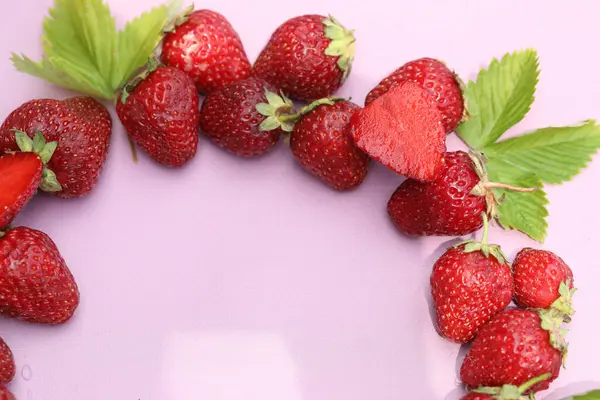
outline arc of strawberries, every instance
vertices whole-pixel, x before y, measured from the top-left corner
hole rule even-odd
[[[409,62],[392,72],[369,92],[363,108],[349,100],[333,97],[351,73],[356,38],[353,32],[331,16],[305,15],[290,19],[277,28],[253,65],[249,61],[238,34],[222,14],[208,10],[186,10],[166,31],[155,58],[120,90],[116,103],[117,113],[131,140],[158,164],[177,169],[195,157],[200,142],[198,132],[232,156],[259,157],[273,150],[283,135],[289,138],[290,151],[302,168],[336,191],[350,191],[363,184],[373,160],[408,178],[393,194],[387,206],[389,216],[401,233],[416,236],[430,235],[463,236],[484,228],[482,242],[468,241],[451,248],[436,261],[430,278],[439,334],[452,341],[473,344],[462,365],[460,377],[471,391],[463,399],[520,399],[547,388],[558,375],[567,350],[564,326],[572,317],[573,273],[564,261],[550,251],[523,249],[510,266],[499,246],[487,244],[488,220],[494,217],[497,201],[491,189],[500,187],[523,192],[534,190],[489,182],[480,154],[446,151],[446,137],[468,116],[459,79],[444,63],[429,57]],[[65,100],[38,99],[25,103],[8,116],[0,129],[0,202],[0,314],[34,323],[63,324],[75,314],[80,296],[75,280],[53,241],[45,233],[26,227],[9,227],[15,217],[39,189],[63,198],[84,197],[96,187],[108,150],[113,123],[107,110],[92,97],[76,97]],[[0,385],[7,385],[14,376],[13,354],[0,338]],[[0,386],[0,398],[14,399],[4,386]],[[308,103],[297,111],[291,99]],[[520,308],[506,309],[513,298]]]

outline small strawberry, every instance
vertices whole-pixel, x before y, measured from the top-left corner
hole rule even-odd
[[[396,227],[405,234],[412,236],[438,235],[443,236],[462,236],[479,230],[482,225],[481,213],[485,211],[491,219],[497,215],[497,202],[491,189],[500,187],[506,189],[523,192],[529,192],[535,190],[528,188],[520,188],[488,181],[483,161],[478,155],[470,155],[462,151],[446,153],[444,157],[444,166],[437,178],[431,182],[420,182],[414,179],[407,179],[398,187],[389,200],[387,206],[389,215]]]
[[[416,83],[423,88],[428,90],[432,94],[436,101],[438,109],[441,114],[444,127],[446,133],[452,132],[462,120],[465,110],[461,87],[461,83],[456,75],[443,63],[435,59],[429,58],[422,58],[407,63],[396,70],[382,81],[373,89],[368,94],[365,101],[366,106],[387,92],[393,87],[408,81]]]
[[[1,386],[0,384],[0,400],[16,400],[13,394],[4,386]]]
[[[510,268],[499,246],[487,244],[488,227],[487,218],[483,213],[484,227],[482,242],[468,241],[450,248],[435,262],[430,279],[431,290],[436,316],[437,325],[442,337],[458,343],[468,343],[476,336],[477,332],[497,314],[506,308],[512,300],[514,287]]]
[[[42,99],[28,101],[12,112],[0,127],[0,154],[19,150],[15,135],[16,131],[23,131],[32,139],[37,132],[41,133],[47,142],[57,142],[58,144],[53,156],[48,162],[48,168],[54,172],[62,190],[52,192],[62,198],[71,198],[85,196],[93,189],[97,182],[107,155],[111,135],[112,123],[110,115],[104,106],[90,97],[74,97],[64,100]]]
[[[209,94],[203,102],[200,112],[200,131],[220,147],[235,155],[243,157],[251,157],[263,155],[273,148],[277,143],[283,130],[291,130],[292,125],[286,123],[282,124],[279,118],[287,114],[294,114],[293,103],[288,99],[275,94],[276,89],[261,78],[251,77]]]
[[[190,77],[179,69],[171,67],[159,66],[152,60],[147,69],[131,81],[123,90],[123,94],[117,102],[117,113],[122,123],[132,140],[144,150],[148,155],[158,163],[168,167],[179,167],[185,164],[195,156],[198,146],[199,96]]]
[[[523,308],[536,308],[545,309],[553,306],[562,310],[565,314],[569,315],[573,314],[571,299],[574,292],[573,285],[573,274],[568,265],[557,255],[549,251],[524,248],[517,255],[513,263],[513,270],[515,286],[515,302]]]
[[[498,314],[486,325],[478,333],[462,364],[460,374],[461,379],[468,387],[473,388],[481,386],[501,386],[505,384],[522,385],[532,379],[543,374],[549,373],[550,377],[532,386],[529,391],[535,392],[547,389],[550,383],[557,378],[567,350],[567,344],[564,338],[565,330],[561,327],[564,321],[561,314],[556,310],[536,310],[509,309]]]
[[[360,185],[366,177],[368,171],[369,159],[366,154],[355,146],[348,130],[350,119],[361,108],[352,102],[343,100],[328,104],[321,104],[310,110],[303,110],[304,115],[295,125],[290,138],[290,146],[292,153],[305,170],[317,177],[333,188],[340,191],[353,189]]]
[[[353,115],[350,127],[356,145],[371,157],[395,172],[420,181],[433,181],[439,176],[444,167],[444,156],[446,149],[446,136],[443,129],[441,115],[432,96],[417,84],[412,82],[405,82],[395,87],[363,109]]]
[[[349,75],[354,57],[355,40],[353,31],[346,29],[335,18],[316,15],[305,15],[290,19],[277,28],[256,61],[253,68],[253,74],[264,79],[293,98],[306,101],[310,101],[331,96],[345,81]]]
[[[15,375],[16,368],[14,360],[13,354],[8,345],[0,337],[0,385],[5,385],[12,381]]]
[[[80,294],[75,281],[52,239],[43,232],[24,227],[15,227],[0,235],[0,314],[30,322],[46,324],[62,324],[71,318],[79,304]]]
[[[520,386],[506,384],[500,387],[486,387],[482,386],[475,389],[470,393],[462,397],[461,400],[528,400],[529,396],[526,397],[524,394],[529,391],[531,387],[549,378],[551,374],[545,374],[531,380]]]
[[[216,12],[208,10],[197,10],[184,15],[171,32],[167,33],[163,41],[162,52],[162,62],[168,66],[175,67],[187,73],[193,80],[198,91],[205,94],[210,93],[249,76],[251,72],[251,65],[248,59],[239,36],[225,17]]]

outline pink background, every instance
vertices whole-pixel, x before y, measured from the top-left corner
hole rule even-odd
[[[113,144],[99,187],[87,198],[69,202],[42,195],[32,203],[16,222],[46,231],[56,241],[79,283],[83,301],[73,322],[61,327],[44,327],[0,319],[0,333],[14,350],[18,372],[11,386],[19,400],[340,400],[457,399],[461,392],[456,374],[461,348],[438,337],[431,322],[428,305],[428,277],[433,263],[449,243],[449,238],[406,239],[394,230],[386,215],[385,204],[401,178],[376,165],[362,187],[354,193],[337,194],[300,170],[283,143],[270,155],[254,162],[233,158],[202,139],[198,155],[188,167],[177,171],[164,170],[143,157],[138,165],[132,164],[123,130],[115,116]],[[536,101],[530,114],[513,132],[522,132],[542,126],[572,124],[588,118],[600,118],[600,79],[598,73],[599,8],[596,1],[499,0],[483,1],[304,0],[299,2],[201,0],[198,5],[225,13],[239,33],[253,61],[273,30],[287,18],[304,13],[332,13],[346,25],[355,29],[358,40],[354,71],[340,95],[353,97],[360,105],[369,89],[391,70],[411,59],[429,55],[444,60],[467,80],[494,57],[524,47],[538,48],[542,68]],[[522,246],[542,247],[559,253],[573,268],[577,286],[576,313],[568,338],[571,343],[567,369],[541,398],[551,400],[600,386],[600,318],[600,269],[594,253],[600,245],[597,183],[600,178],[599,159],[572,182],[559,187],[549,187],[550,230],[543,247],[520,234],[492,229],[491,240],[501,244],[511,259]],[[10,51],[21,51],[38,58],[42,20],[52,0],[5,1],[0,53],[3,88],[0,118],[27,100],[40,97],[66,97],[68,93],[15,71],[8,60]],[[109,0],[119,24],[154,5],[160,0]],[[449,148],[460,148],[459,141],[451,135]]]

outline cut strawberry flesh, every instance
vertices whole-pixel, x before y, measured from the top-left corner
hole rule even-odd
[[[42,179],[43,165],[41,161],[37,155],[33,153],[16,153],[14,154],[6,154],[0,158],[0,229],[7,226],[21,209],[30,199],[35,193]]]
[[[351,121],[351,132],[357,146],[365,152],[372,158],[394,171],[407,177],[422,181],[434,181],[444,167],[444,156],[446,149],[446,135],[444,130],[442,116],[438,109],[434,98],[424,89],[414,82],[406,82],[395,87],[360,111],[354,114]]]

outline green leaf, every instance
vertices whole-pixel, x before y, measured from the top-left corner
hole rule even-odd
[[[181,6],[181,0],[173,0],[167,5],[159,6],[127,23],[125,27],[118,35],[118,43],[116,57],[113,58],[113,69],[111,81],[112,88],[122,88],[132,76],[147,62],[162,38],[163,27],[176,15],[177,11]]]
[[[543,189],[543,182],[534,174],[520,175],[511,169],[503,169],[499,168],[493,169],[488,163],[487,170],[489,179],[493,182],[500,182],[518,187],[529,188],[536,187],[540,189],[530,193],[525,193],[501,189],[493,189],[494,194],[501,202],[498,206],[498,216],[497,220],[502,227],[507,230],[517,230],[523,232],[533,239],[542,242],[546,239],[548,225],[546,219],[549,214],[546,208],[548,202],[545,191]]]
[[[117,32],[115,21],[107,4],[100,0],[56,0],[43,24],[44,32],[42,39],[44,54],[41,60],[37,62],[26,56],[13,53],[12,62],[17,70],[45,80],[62,87],[99,98],[114,99],[117,91],[149,58],[162,37],[162,28],[174,14],[180,0],[173,0],[170,4],[158,7],[127,24],[123,31]]]
[[[570,180],[586,167],[600,147],[600,126],[593,121],[587,121],[580,125],[563,127],[551,127],[538,130],[531,133],[496,143],[486,147],[483,151],[488,159],[488,169],[511,169],[520,174],[536,173],[542,181],[552,184],[559,184]]]
[[[534,100],[535,89],[539,74],[537,53],[533,48],[505,55],[500,61],[493,59],[488,68],[479,72],[476,82],[469,81],[465,93],[465,98],[470,116],[468,120],[460,125],[457,130],[461,138],[471,147],[475,149],[480,149],[495,142],[502,134],[522,120],[529,110]]]
[[[584,393],[565,398],[562,400],[600,400],[600,389],[596,390],[594,390]]]

